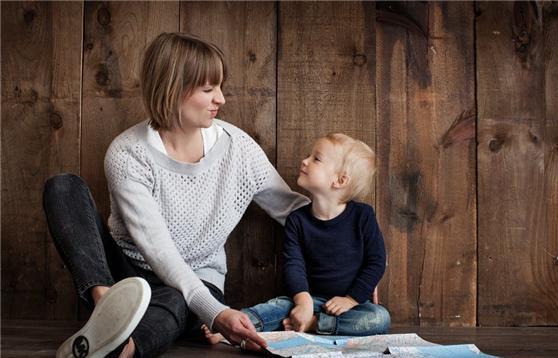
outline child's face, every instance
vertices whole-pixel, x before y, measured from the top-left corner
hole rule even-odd
[[[185,125],[195,127],[202,127],[206,128],[211,126],[213,120],[217,115],[217,111],[221,105],[225,104],[225,100],[220,85],[212,86],[214,85],[209,84],[195,88],[191,95],[184,100],[180,108],[181,112],[182,123]]]
[[[340,167],[342,158],[339,151],[329,140],[322,138],[317,141],[314,146],[310,155],[302,161],[297,184],[308,191],[313,194],[328,194],[332,188],[332,186],[338,177],[338,171]]]

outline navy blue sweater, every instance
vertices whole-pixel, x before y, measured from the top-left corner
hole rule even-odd
[[[285,280],[288,291],[291,297],[300,292],[306,291],[313,295],[328,299],[335,296],[350,296],[360,304],[369,299],[385,270],[386,253],[383,238],[372,207],[366,204],[350,201],[340,215],[330,220],[323,221],[314,217],[311,212],[311,203],[292,212],[286,219],[284,247],[285,265]]]

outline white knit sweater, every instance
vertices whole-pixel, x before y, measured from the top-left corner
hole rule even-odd
[[[166,284],[181,291],[190,309],[211,327],[216,316],[227,307],[218,302],[199,279],[212,283],[223,290],[225,275],[227,271],[224,245],[229,235],[241,218],[252,199],[272,217],[282,224],[290,212],[310,202],[307,198],[290,190],[257,143],[242,130],[226,122],[215,120],[225,131],[200,163],[190,164],[175,161],[148,143],[148,130],[147,121],[142,122],[127,130],[114,139],[105,155],[105,169],[111,200],[111,212],[108,223],[111,233],[123,251],[137,266],[151,270]]]

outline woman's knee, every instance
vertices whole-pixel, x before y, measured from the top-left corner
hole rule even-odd
[[[68,173],[60,174],[51,177],[45,182],[43,194],[44,199],[47,200],[53,198],[58,198],[61,196],[73,195],[76,190],[89,190],[84,180],[80,177],[74,174]]]
[[[187,306],[181,293],[176,289],[166,286],[159,286],[157,287],[152,287],[152,296],[148,307],[142,319],[132,334],[136,347],[136,356],[143,357],[154,357],[159,356],[168,350],[179,336],[184,332],[186,325]]]

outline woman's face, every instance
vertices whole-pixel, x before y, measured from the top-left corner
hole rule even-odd
[[[221,84],[216,85],[206,84],[206,85],[195,88],[189,97],[185,98],[180,108],[182,125],[185,126],[200,127],[207,128],[211,126],[213,120],[217,115],[219,107],[225,103],[225,99],[221,90]]]

